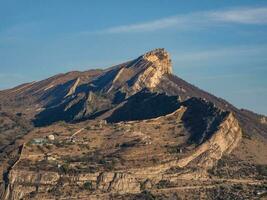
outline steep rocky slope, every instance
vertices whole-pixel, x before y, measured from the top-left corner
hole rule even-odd
[[[236,192],[235,198],[251,197],[259,192],[265,191],[267,172],[266,161],[267,125],[265,117],[245,110],[240,110],[224,100],[199,89],[172,74],[170,55],[163,49],[155,49],[131,61],[103,70],[91,70],[83,72],[73,72],[57,75],[42,81],[25,84],[8,90],[0,91],[1,133],[0,153],[2,176],[2,186],[1,193],[3,199],[50,199],[57,195],[57,198],[92,199],[96,198],[107,199],[115,198],[138,199],[152,197],[163,199],[178,191],[181,198],[193,199],[186,191],[191,190],[210,198],[218,188],[229,186],[231,192],[225,193],[229,199],[236,185],[240,184],[248,189],[242,193]],[[48,140],[48,135],[53,135],[56,140]],[[234,163],[240,162],[239,169]]]

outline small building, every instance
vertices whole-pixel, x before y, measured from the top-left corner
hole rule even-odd
[[[57,157],[54,155],[50,153],[48,153],[45,157],[46,160],[49,161],[53,161],[57,160]]]
[[[36,145],[42,145],[46,143],[48,141],[46,139],[42,138],[35,138],[31,140],[31,144]]]
[[[55,140],[55,136],[51,134],[52,135],[48,135],[47,138],[49,141],[54,141]]]

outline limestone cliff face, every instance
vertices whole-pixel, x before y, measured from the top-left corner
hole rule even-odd
[[[105,192],[127,193],[136,193],[140,192],[140,184],[135,177],[129,174],[125,173],[119,173],[107,172],[103,172],[105,173],[101,173],[97,181],[97,188]]]
[[[233,149],[237,146],[242,137],[242,133],[241,129],[237,120],[233,115],[231,112],[226,118],[220,125],[217,130],[212,136],[212,137],[202,144],[189,156],[177,162],[180,167],[184,167],[188,165],[193,161],[193,165],[196,165],[201,168],[207,169],[212,167],[215,163],[218,160],[224,155],[231,153]]]
[[[4,199],[8,200],[12,200],[23,199],[28,195],[33,192],[47,193],[48,190],[51,190],[57,186],[61,182],[64,186],[73,185],[78,185],[83,186],[85,182],[91,181],[93,190],[105,193],[117,193],[121,194],[130,193],[136,193],[140,192],[140,184],[136,178],[130,174],[126,172],[108,172],[98,173],[78,174],[75,176],[63,175],[56,172],[41,171],[37,172],[32,171],[28,171],[17,169],[13,169],[9,175],[10,182],[7,189],[5,194]]]
[[[163,49],[156,49],[152,51],[145,54],[140,58],[145,61],[145,66],[143,71],[138,76],[138,77],[133,86],[133,90],[138,91],[145,87],[150,89],[154,89],[160,82],[164,74],[170,74],[172,73],[172,69],[170,57],[168,53]]]
[[[9,183],[5,194],[4,199],[9,200],[15,200],[24,198],[26,194],[27,195],[32,192],[38,191],[38,187],[45,186],[49,188],[49,186],[51,186],[56,185],[60,177],[61,176],[57,173],[53,172],[40,172],[20,170],[18,170],[14,169],[10,171],[9,176]]]
[[[172,72],[171,60],[169,53],[165,49],[159,48],[146,53],[138,58],[124,65],[118,66],[118,69],[111,69],[115,74],[105,87],[108,86],[108,93],[116,90],[120,90],[128,94],[133,94],[145,88],[153,90],[160,82],[164,74],[171,74]],[[106,74],[110,74],[109,70]]]

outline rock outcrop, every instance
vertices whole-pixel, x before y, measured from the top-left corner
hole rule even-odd
[[[261,117],[260,122],[263,124],[267,124],[267,118],[265,117]]]
[[[217,161],[224,155],[230,154],[240,141],[242,137],[242,132],[238,122],[234,117],[232,113],[230,113],[223,122],[219,125],[218,129],[211,137],[211,138],[206,141],[198,147],[196,149],[189,157],[182,159],[178,162],[178,167],[184,167],[193,162],[193,164],[201,168],[207,169],[212,168]]]
[[[97,188],[105,192],[124,193],[136,193],[140,192],[140,184],[134,177],[129,174],[125,173],[121,173],[117,172],[117,173],[104,172],[100,174],[97,180]]]
[[[163,75],[172,73],[172,69],[170,57],[168,53],[163,49],[157,49],[143,55],[141,58],[142,59],[146,61],[145,64],[146,66],[142,72],[138,77],[133,86],[133,90],[138,91],[145,87],[153,90],[160,82],[163,76]]]
[[[69,91],[66,95],[65,97],[67,97],[75,93],[75,91],[80,81],[80,80],[79,76],[73,85],[69,90]]]

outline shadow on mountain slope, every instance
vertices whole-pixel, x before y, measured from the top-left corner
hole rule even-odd
[[[165,115],[175,111],[176,110],[180,107],[180,104],[177,96],[168,96],[165,94],[151,93],[143,90],[129,98],[124,105],[114,111],[107,119],[108,122],[116,122],[123,121],[140,120],[149,119]]]
[[[182,118],[183,124],[184,122],[185,127],[191,135],[190,134],[189,142],[199,144],[207,140],[218,128],[218,127],[228,114],[230,112],[224,112],[214,106],[214,104],[205,101],[201,99],[195,98],[191,98],[182,103],[182,105],[187,107],[187,109]]]
[[[81,99],[80,101],[65,111],[65,109],[67,105],[67,103],[61,104],[55,107],[50,107],[39,113],[33,121],[33,122],[36,127],[46,126],[58,121],[64,121],[68,122],[72,121],[75,117],[80,111],[83,108],[84,104],[84,99]]]

